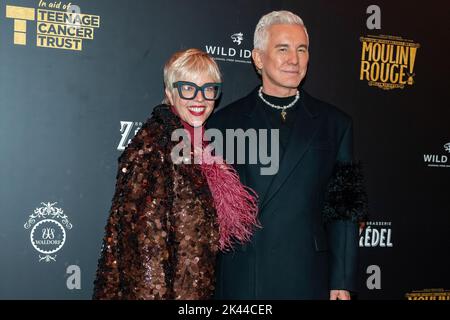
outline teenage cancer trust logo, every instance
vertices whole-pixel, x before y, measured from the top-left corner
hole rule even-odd
[[[394,36],[379,35],[381,36],[369,36],[360,38],[362,45],[360,75],[360,81],[367,81],[369,86],[375,86],[385,90],[398,89],[404,89],[406,85],[413,86],[415,74],[414,69],[416,59],[417,51],[420,46],[420,44]]]
[[[31,28],[27,27],[27,22],[36,21],[36,46],[39,47],[80,51],[83,49],[83,40],[94,40],[94,29],[100,27],[100,16],[81,13],[80,7],[71,3],[63,4],[62,1],[50,2],[40,0],[37,8],[6,5],[6,18],[13,19],[13,26],[14,30],[13,43],[16,45],[27,45],[27,40]]]
[[[49,203],[40,203],[44,206],[35,209],[33,214],[30,215],[28,221],[24,224],[24,228],[30,230],[30,241],[35,250],[39,252],[39,261],[46,261],[44,262],[56,261],[56,253],[64,246],[66,239],[66,231],[71,229],[72,225],[69,221],[67,216],[61,208],[54,207],[57,203]]]

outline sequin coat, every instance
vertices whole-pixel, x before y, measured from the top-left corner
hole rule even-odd
[[[171,150],[178,142],[171,142],[172,130],[183,127],[180,121],[165,105],[155,107],[152,116],[143,126],[120,157],[119,161],[116,188],[105,233],[94,286],[94,299],[209,299],[214,291],[214,266],[218,245],[219,231],[212,197],[208,185],[199,165],[190,164],[173,164],[170,154]]]

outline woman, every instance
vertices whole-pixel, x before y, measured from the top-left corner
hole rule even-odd
[[[206,162],[199,164],[195,160],[204,155],[201,143],[193,143],[195,152],[190,153],[191,162],[173,162],[171,152],[179,141],[171,141],[172,132],[182,127],[191,138],[195,128],[202,132],[203,125],[213,110],[215,101],[220,97],[221,77],[219,69],[214,60],[205,53],[196,49],[189,49],[173,55],[164,66],[165,104],[155,107],[152,116],[143,126],[120,157],[116,187],[94,285],[94,299],[209,299],[214,291],[214,269],[216,253],[220,250],[228,250],[234,241],[243,242],[248,240],[255,225],[257,208],[255,196],[240,184],[237,174],[229,165]]]

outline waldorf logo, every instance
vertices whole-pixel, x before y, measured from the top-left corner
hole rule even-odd
[[[429,167],[450,168],[450,165],[448,160],[449,156],[445,154],[439,153],[429,153],[427,154],[423,154],[423,160],[427,167]],[[447,143],[443,145],[444,152],[449,153],[450,153],[450,143]]]
[[[212,45],[205,45],[205,51],[212,56],[215,60],[228,62],[239,63],[246,63],[251,64],[251,51],[249,48],[245,48],[245,40],[243,32],[237,32],[229,36],[230,41],[225,42],[227,45],[216,44]],[[243,45],[241,48],[241,43]]]
[[[415,43],[411,40],[407,40],[394,36],[380,35],[378,36],[369,36],[360,38],[362,45],[360,75],[360,80],[368,82],[369,86],[375,86],[385,90],[398,89],[396,88],[404,89],[406,85],[413,86],[415,74],[414,70],[416,59],[417,51],[421,44]]]
[[[39,47],[80,51],[83,49],[83,40],[94,40],[94,30],[100,27],[100,16],[96,15],[81,13],[80,7],[71,3],[62,3],[62,1],[57,1],[51,2],[40,0],[36,8],[10,5],[6,5],[6,18],[13,19],[13,44],[27,46],[27,39],[31,32],[36,32],[36,46]],[[31,26],[26,24],[32,21],[37,21]]]
[[[380,247],[384,248],[393,247],[392,238],[392,231],[391,222],[381,221],[369,221],[364,229],[360,230],[360,238],[359,247]]]
[[[24,228],[30,230],[30,240],[34,249],[39,252],[39,261],[46,261],[44,262],[56,261],[56,252],[62,249],[66,241],[66,229],[68,230],[72,229],[72,225],[69,221],[67,216],[61,208],[54,207],[58,202],[52,203],[49,202],[40,204],[44,205],[35,209],[33,214],[29,215],[28,221],[24,224]]]
[[[433,300],[450,301],[450,290],[444,290],[443,288],[440,288],[436,289],[431,289],[415,290],[409,293],[406,293],[405,296],[408,300]]]
[[[118,151],[123,151],[131,141],[131,140],[136,134],[140,129],[142,126],[142,122],[122,121],[120,121],[120,126],[121,138],[117,148]]]

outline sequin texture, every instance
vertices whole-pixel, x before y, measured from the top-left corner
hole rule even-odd
[[[94,286],[94,299],[210,299],[214,291],[214,271],[216,255],[218,251],[219,231],[214,203],[206,179],[202,174],[200,166],[188,164],[173,164],[170,157],[170,152],[177,143],[170,140],[172,131],[183,126],[165,105],[155,107],[152,117],[145,123],[119,158],[116,188],[106,228]]]

